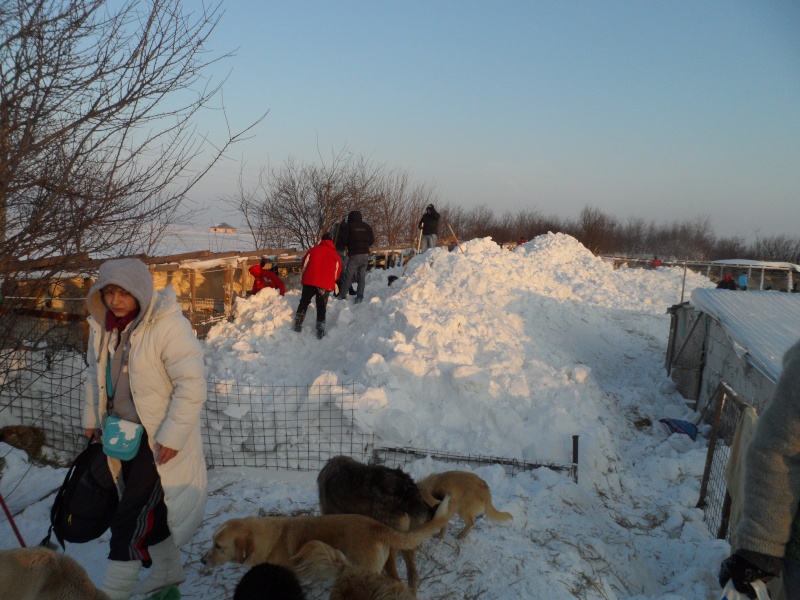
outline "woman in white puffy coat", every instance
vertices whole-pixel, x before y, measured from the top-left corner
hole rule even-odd
[[[152,277],[146,265],[137,259],[117,259],[103,264],[86,300],[89,312],[90,338],[88,356],[89,372],[81,422],[88,436],[100,438],[109,414],[140,425],[144,430],[140,447],[135,457],[129,460],[109,459],[109,468],[117,479],[120,496],[119,507],[112,520],[109,560],[102,588],[112,598],[129,598],[131,594],[144,594],[185,580],[178,548],[193,536],[203,518],[207,494],[207,476],[200,431],[200,415],[206,395],[202,349],[180,307],[172,287],[155,292]],[[136,587],[136,581],[142,566],[151,567],[149,576]]]

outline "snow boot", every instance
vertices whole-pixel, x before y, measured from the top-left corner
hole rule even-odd
[[[294,331],[298,332],[302,332],[302,325],[306,315],[305,311],[301,312],[299,310],[296,314],[295,318]]]
[[[325,335],[325,321],[321,321],[316,323],[316,331],[317,337],[318,339],[322,339]]]
[[[109,560],[107,569],[100,589],[108,595],[113,600],[129,600],[142,565],[140,560],[124,561]]]
[[[180,551],[176,548],[172,535],[163,541],[148,548],[152,561],[149,576],[134,588],[134,594],[147,594],[182,582],[186,579],[183,569]]]

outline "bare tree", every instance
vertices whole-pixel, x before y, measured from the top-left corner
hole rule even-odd
[[[352,203],[355,196],[360,196],[364,183],[359,180],[361,172],[352,168],[351,156],[344,150],[333,156],[328,164],[312,165],[301,164],[291,156],[281,168],[262,172],[261,193],[256,200],[264,217],[266,231],[271,243],[280,242],[282,246],[298,244],[303,248],[309,248],[317,243],[323,234]]]
[[[582,209],[577,221],[574,226],[574,236],[589,250],[595,254],[609,253],[614,247],[617,224],[615,220],[598,208],[587,206]]]
[[[321,159],[319,164],[303,164],[291,156],[281,167],[262,171],[259,185],[251,192],[245,191],[240,184],[239,193],[224,200],[243,215],[253,236],[267,245],[283,247],[297,245],[305,249],[318,243],[323,233],[354,209],[360,211],[364,220],[372,224],[376,237],[376,245],[390,245],[408,241],[416,233],[416,223],[422,212],[420,207],[435,200],[435,192],[431,186],[412,183],[407,173],[387,170],[384,164],[376,164],[367,158],[353,155],[346,148],[332,154],[328,161]],[[412,229],[411,221],[416,213],[417,217]]]
[[[205,46],[220,17],[219,6],[198,8],[196,12],[186,14],[179,0],[130,0],[112,11],[103,0],[9,0],[0,7],[0,226],[0,267],[7,268],[9,259],[85,252],[96,255],[128,253],[150,249],[164,226],[174,218],[188,192],[240,134],[233,134],[215,144],[197,135],[195,117],[219,95],[220,86],[208,86],[201,73],[214,59],[205,56]],[[199,160],[210,149],[208,159]]]
[[[418,236],[418,224],[426,206],[430,204],[439,205],[438,197],[433,186],[429,184],[412,182],[409,174],[404,171],[393,171],[381,178],[374,190],[369,212],[376,238],[382,244],[389,246],[414,245]],[[438,207],[438,212],[442,215],[447,207]]]
[[[5,372],[20,336],[36,348],[36,334],[20,331],[19,307],[32,299],[54,293],[53,277],[73,264],[72,259],[98,258],[150,251],[168,224],[178,217],[187,195],[223,153],[257,123],[213,141],[197,131],[200,111],[221,109],[221,84],[210,84],[204,74],[208,66],[225,56],[212,57],[206,45],[221,16],[220,5],[189,4],[176,0],[123,0],[109,4],[103,0],[3,0],[0,4],[0,277],[3,316],[0,320],[0,372]]]
[[[800,237],[796,238],[791,238],[785,235],[781,235],[762,237],[759,234],[756,238],[751,251],[756,260],[782,262],[788,262],[796,264],[800,263]]]

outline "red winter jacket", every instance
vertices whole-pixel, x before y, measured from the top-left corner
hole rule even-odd
[[[319,244],[308,251],[302,261],[302,284],[318,287],[331,291],[335,289],[335,283],[342,273],[342,263],[332,240],[322,240]]]
[[[260,267],[260,264],[255,264],[249,268],[249,273],[254,277],[254,281],[252,290],[252,294],[255,294],[264,288],[269,287],[278,289],[282,297],[285,293],[285,284],[275,273],[268,269]]]

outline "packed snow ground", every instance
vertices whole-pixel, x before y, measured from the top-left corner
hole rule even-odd
[[[571,461],[572,435],[580,435],[579,484],[557,471],[540,469],[511,477],[499,465],[473,469],[491,485],[495,507],[513,513],[513,521],[499,526],[480,520],[466,540],[455,540],[460,524],[452,526],[444,540],[428,539],[417,554],[421,598],[538,598],[713,599],[720,596],[715,573],[730,547],[711,536],[696,506],[707,441],[665,431],[659,418],[696,419],[665,374],[664,361],[669,325],[666,308],[681,301],[683,269],[615,270],[569,236],[549,233],[509,252],[487,238],[464,244],[464,253],[436,249],[412,260],[404,275],[401,268],[368,274],[365,302],[329,301],[326,338],[315,339],[313,302],[302,334],[290,330],[300,291],[292,290],[283,298],[271,289],[237,303],[237,320],[214,327],[205,344],[209,379],[257,383],[357,383],[359,425],[390,444],[563,464]],[[254,469],[212,469],[206,520],[184,553],[189,579],[180,587],[184,598],[229,599],[245,568],[231,565],[211,570],[199,564],[215,529],[228,518],[264,513],[317,512],[316,473],[271,472]],[[52,496],[38,502],[37,489],[58,487],[64,471],[28,467],[23,453],[0,443],[0,453],[9,463],[0,485],[26,541],[36,543],[44,536]],[[107,533],[99,541],[67,547],[98,582],[102,579]],[[414,478],[454,467],[426,458],[406,467]],[[688,272],[684,297],[695,287],[714,287],[707,278]],[[17,545],[8,524],[0,519],[0,549]],[[325,584],[308,582],[309,598],[325,598]],[[400,278],[387,286],[389,274]]]

